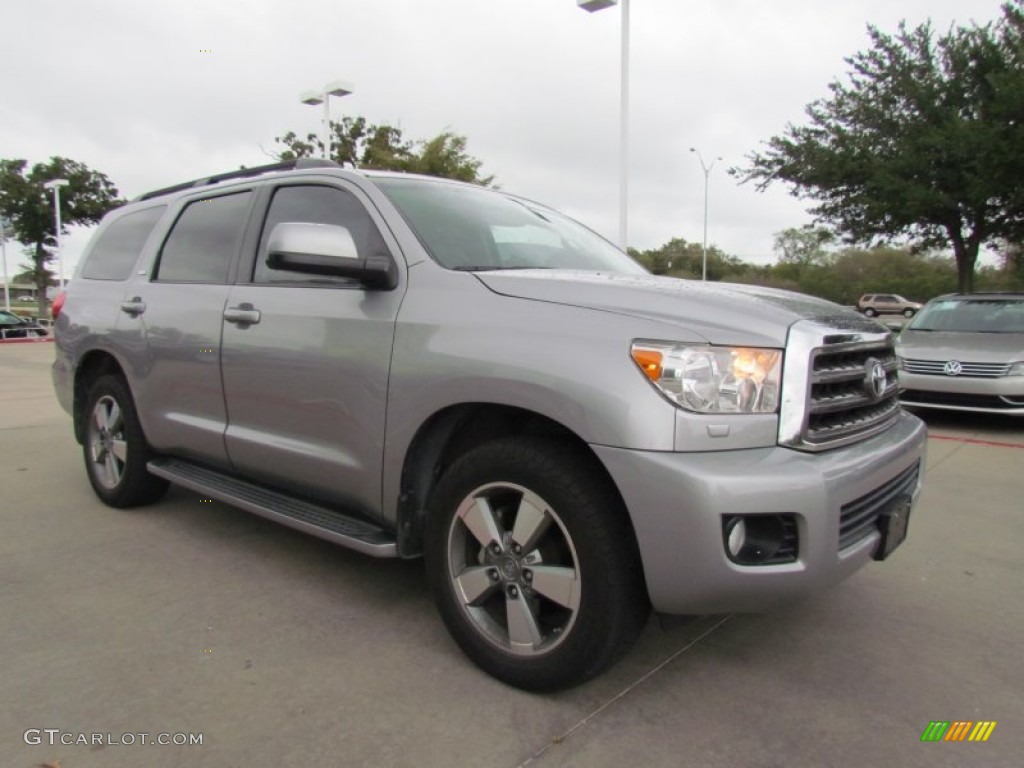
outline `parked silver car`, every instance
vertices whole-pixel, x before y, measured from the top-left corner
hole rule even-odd
[[[905,317],[910,318],[921,309],[922,304],[911,301],[897,294],[865,294],[859,298],[856,306],[859,311],[869,317],[875,317],[882,314],[901,314]]]
[[[912,407],[1024,415],[1024,294],[982,293],[978,294],[952,294],[932,299],[902,332],[897,342],[900,369],[901,401]]]
[[[157,501],[169,481],[370,555],[423,558],[443,621],[464,652],[491,675],[526,689],[549,690],[579,683],[603,670],[629,648],[654,609],[668,613],[759,611],[831,585],[900,546],[922,479],[925,432],[921,421],[899,408],[892,335],[879,325],[831,303],[783,291],[654,277],[597,234],[545,206],[506,193],[434,178],[348,170],[326,161],[304,160],[202,179],[150,193],[108,215],[88,245],[57,320],[54,382],[60,402],[72,416],[90,483],[103,502],[120,507]]]

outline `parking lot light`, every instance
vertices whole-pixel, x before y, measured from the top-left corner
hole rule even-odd
[[[69,185],[69,181],[65,179],[57,179],[44,183],[44,188],[53,191],[54,199],[55,231],[55,241],[58,257],[59,283],[60,289],[64,290],[65,284],[63,258],[61,239],[60,191],[60,188]]]
[[[619,223],[619,246],[626,253],[628,245],[628,155],[629,133],[629,0],[622,0],[621,7],[620,113],[620,136]],[[619,0],[577,0],[578,7],[589,12],[599,11],[616,5]]]
[[[6,252],[6,227],[8,222],[2,217],[0,217],[0,254],[2,254],[3,268],[4,292],[4,307],[6,311],[10,311],[9,276],[7,267]]]
[[[702,280],[707,281],[707,240],[708,218],[708,200],[709,178],[711,171],[717,162],[722,160],[722,157],[717,157],[712,160],[710,164],[706,164],[697,148],[691,147],[690,152],[696,154],[704,174],[704,213],[703,236],[702,259]]]
[[[342,97],[351,94],[354,90],[351,84],[344,81],[335,81],[328,84],[320,91],[308,91],[300,94],[300,101],[305,104],[313,106],[323,104],[322,126],[323,134],[323,157],[328,159],[330,152],[330,124],[329,101],[331,96]]]

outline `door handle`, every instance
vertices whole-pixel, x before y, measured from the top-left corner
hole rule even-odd
[[[234,323],[242,327],[259,323],[261,318],[261,312],[255,309],[252,304],[245,302],[235,307],[231,307],[226,309],[223,314],[224,319],[228,322]]]
[[[146,304],[142,301],[140,297],[136,296],[129,300],[123,301],[120,305],[121,310],[132,317],[136,317],[142,314],[146,308]]]

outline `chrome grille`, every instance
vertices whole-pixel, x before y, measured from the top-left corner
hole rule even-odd
[[[974,363],[957,361],[960,367],[960,371],[955,377],[988,378],[996,378],[1008,375],[1010,368],[1010,363]],[[909,373],[944,376],[951,375],[946,373],[945,367],[950,361],[941,361],[910,359],[905,358],[902,362],[903,368]]]
[[[874,344],[855,342],[820,347],[813,352],[808,403],[808,416],[803,440],[811,446],[822,448],[861,437],[879,430],[898,415],[897,361],[891,343]],[[872,360],[878,360],[885,372],[884,390],[880,396],[873,394],[865,383],[872,366]]]
[[[813,321],[805,321],[792,326],[787,343],[780,413],[779,443],[802,450],[818,452],[861,441],[886,429],[894,423],[901,413],[898,397],[897,362],[891,333],[880,330],[877,324],[865,322],[859,325],[851,321],[840,327]]]

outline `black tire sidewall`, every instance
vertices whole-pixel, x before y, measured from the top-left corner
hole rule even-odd
[[[491,675],[514,686],[535,691],[558,690],[587,680],[614,662],[634,641],[650,612],[633,534],[616,491],[573,446],[522,438],[509,438],[482,445],[454,463],[439,484],[432,499],[427,529],[425,556],[427,571],[441,616],[456,642],[475,663]],[[581,600],[574,624],[561,642],[542,656],[518,657],[498,648],[481,635],[458,602],[448,570],[447,553],[448,533],[459,504],[475,489],[492,482],[512,483],[531,490],[545,500],[558,515],[576,550],[581,581]]]

